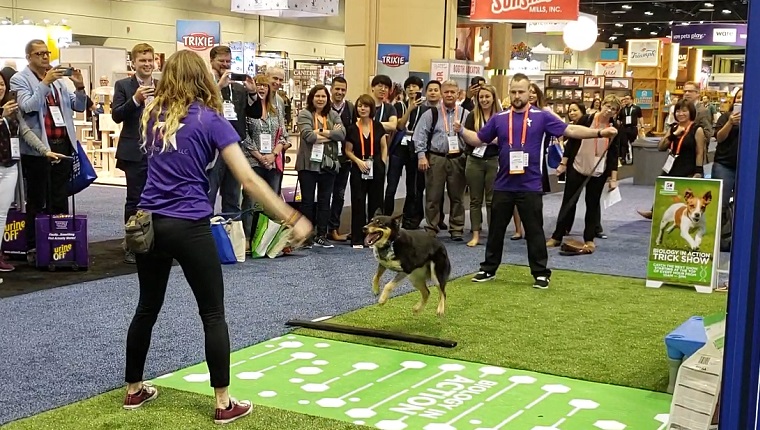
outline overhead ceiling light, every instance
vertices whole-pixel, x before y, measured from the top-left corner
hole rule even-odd
[[[709,8],[715,7],[714,6],[714,4],[709,2],[705,2],[704,5],[705,6]]]
[[[615,23],[615,26],[618,27],[622,27],[625,25],[621,23]]]
[[[615,36],[611,36],[610,35],[609,40],[615,40],[618,38]]]
[[[654,13],[650,11],[645,11],[645,15],[652,16]]]
[[[641,31],[641,28],[639,27],[634,27],[634,31]]]
[[[715,9],[713,8],[702,8],[698,10],[701,12],[714,12]]]
[[[724,14],[729,14],[733,13],[731,11],[727,9],[723,9],[722,12]]]
[[[704,21],[701,21],[698,23],[703,24],[704,24]]]
[[[654,36],[658,34],[658,33],[653,31],[649,33],[651,34],[649,35],[653,35]]]
[[[627,12],[624,10],[614,10],[616,11],[611,11],[612,14],[623,14]]]
[[[630,5],[622,5],[622,8],[628,10],[632,9],[632,6]]]
[[[668,25],[669,23],[669,25],[673,25],[674,22],[673,21],[669,21]]]

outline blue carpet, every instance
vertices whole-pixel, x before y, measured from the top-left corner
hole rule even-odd
[[[89,397],[123,385],[124,345],[127,329],[138,298],[138,287],[136,274],[50,290],[0,300],[0,313],[3,317],[3,329],[0,333],[0,404],[0,424]],[[284,322],[293,318],[313,318],[344,313],[376,303],[369,286],[375,264],[370,250],[355,250],[343,244],[332,249],[317,249],[274,260],[257,260],[238,265],[224,267],[227,314],[233,349],[237,349],[286,333]],[[636,277],[645,275],[649,223],[639,219],[634,209],[650,207],[652,188],[622,184],[623,201],[604,212],[603,222],[610,239],[598,241],[598,251],[591,256],[561,257],[553,250],[550,254],[550,267]],[[164,307],[155,329],[145,375],[148,379],[204,360],[202,327],[191,292],[178,267],[172,273]],[[91,187],[78,200],[83,212],[89,215],[92,241],[120,237],[124,189],[111,187]],[[464,243],[452,243],[442,234],[451,256],[454,278],[477,271],[485,247],[468,248]],[[504,263],[526,264],[525,241],[505,241]],[[550,195],[545,198],[546,232],[551,233],[562,195]],[[404,285],[396,294],[410,292],[410,286]],[[583,228],[580,218],[575,225],[577,232]],[[577,212],[582,217],[584,210],[581,204]]]

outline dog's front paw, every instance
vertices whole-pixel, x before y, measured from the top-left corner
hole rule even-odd
[[[412,309],[414,314],[420,314],[422,311],[425,305],[426,304],[421,301],[414,305]]]
[[[383,294],[381,294],[378,300],[378,304],[383,305],[388,301],[388,293],[387,295],[384,291]]]
[[[377,281],[373,281],[372,286],[372,291],[375,296],[378,296],[380,293],[380,289],[379,282]]]

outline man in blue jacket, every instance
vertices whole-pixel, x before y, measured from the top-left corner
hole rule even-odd
[[[25,50],[28,67],[11,77],[11,90],[17,91],[17,102],[27,124],[34,133],[53,152],[66,155],[76,154],[77,149],[77,139],[74,123],[73,112],[85,112],[89,99],[85,91],[81,70],[71,70],[66,67],[50,67],[50,52],[44,40],[31,40],[26,46]],[[21,162],[23,174],[27,188],[26,218],[27,232],[27,259],[32,265],[36,260],[36,248],[35,219],[38,212],[44,212],[50,214],[68,214],[68,186],[71,176],[72,162],[64,162],[51,164],[46,157],[35,150],[22,138],[20,142]],[[60,79],[67,74],[77,90],[72,94]]]

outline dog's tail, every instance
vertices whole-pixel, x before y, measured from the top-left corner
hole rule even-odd
[[[451,264],[445,247],[441,247],[433,256],[431,263],[431,272],[433,279],[439,287],[441,294],[445,295],[445,288],[451,272]]]

